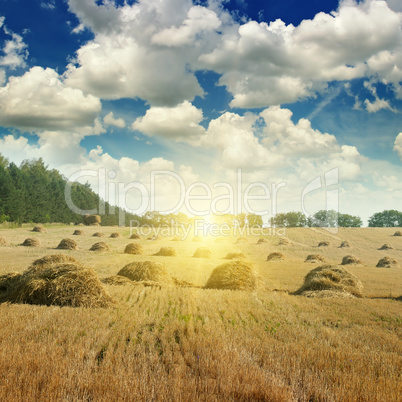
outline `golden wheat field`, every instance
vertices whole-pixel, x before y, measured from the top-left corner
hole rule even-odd
[[[104,284],[106,290],[116,302],[111,308],[61,307],[10,303],[0,303],[0,401],[103,401],[161,400],[166,401],[221,400],[312,401],[402,401],[402,302],[396,299],[402,295],[402,237],[393,236],[395,228],[364,228],[342,229],[334,235],[323,229],[294,228],[285,232],[289,244],[279,245],[280,237],[273,235],[244,236],[241,242],[234,236],[220,238],[188,239],[160,236],[155,241],[143,236],[138,240],[131,240],[128,228],[82,227],[83,235],[74,235],[75,226],[48,225],[46,233],[32,232],[30,227],[0,230],[8,245],[0,246],[0,275],[12,272],[22,273],[37,259],[53,254],[66,254],[95,271],[100,279],[116,275],[128,263],[147,261],[159,263],[171,277],[190,286],[124,281],[118,284]],[[354,255],[361,263],[345,267],[362,282],[364,298],[341,297],[315,298],[292,295],[300,288],[307,273],[323,263],[305,261],[310,254],[320,254],[328,264],[338,265],[346,255]],[[241,252],[261,279],[263,286],[254,291],[204,289],[214,269],[228,261],[223,258],[230,252]],[[385,256],[398,260],[400,267],[376,268],[378,261]],[[62,239],[72,238],[79,247],[75,250],[56,250]],[[134,242],[141,245],[139,254],[124,253],[126,246]],[[40,238],[40,247],[20,246],[27,238]],[[106,242],[110,251],[88,251],[97,242]],[[283,253],[283,259],[267,261],[267,256],[274,252]],[[172,256],[163,256],[160,250],[173,247],[175,251]],[[205,247],[197,253],[210,258],[193,257],[199,247]],[[344,240],[350,244],[349,248],[338,247]],[[103,238],[93,237],[94,232],[103,232]],[[379,250],[384,244],[390,244],[391,249]],[[330,245],[317,247],[324,240]]]

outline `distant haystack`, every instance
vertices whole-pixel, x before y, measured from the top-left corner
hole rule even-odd
[[[243,244],[248,243],[248,239],[243,237],[241,237],[237,239],[236,244]]]
[[[257,241],[257,245],[258,244],[268,243],[266,239],[262,238],[261,238]]]
[[[114,233],[111,233],[110,238],[119,238],[122,236],[118,233],[116,232],[112,232]]]
[[[176,256],[178,255],[176,249],[172,247],[161,247],[160,251],[157,253],[153,255],[157,256]]]
[[[80,230],[75,230],[73,234],[74,235],[75,235],[79,236],[84,235],[84,231]]]
[[[32,232],[43,233],[47,233],[47,231],[44,227],[43,225],[39,225],[35,226],[32,230]]]
[[[380,250],[391,250],[394,248],[389,244],[387,243],[385,244],[378,249]]]
[[[140,239],[140,235],[136,233],[133,233],[130,237],[130,239],[136,239],[136,240]]]
[[[30,268],[19,277],[12,285],[8,287],[4,297],[7,301],[15,303],[24,303],[36,305],[52,305],[78,307],[111,307],[115,302],[109,295],[93,270],[73,263],[61,263],[57,264],[47,265],[40,269],[38,267]]]
[[[246,259],[246,255],[242,252],[231,252],[226,255],[225,259],[232,260]]]
[[[362,264],[361,260],[360,260],[356,257],[352,255],[346,255],[348,256],[344,256],[342,260],[341,265],[357,265]]]
[[[147,239],[153,241],[159,240],[159,236],[155,235],[153,236],[151,236]]]
[[[141,262],[134,262],[126,265],[119,271],[117,275],[125,277],[132,281],[139,282],[152,282],[162,284],[172,284],[172,279],[163,265],[159,263],[150,261],[143,261]]]
[[[57,247],[57,249],[72,250],[77,250],[78,248],[78,246],[76,242],[72,239],[66,238],[67,239],[62,239]]]
[[[41,243],[39,239],[35,238],[27,238],[21,245],[21,246],[32,247],[40,247],[41,245]]]
[[[339,247],[340,248],[350,248],[351,246],[351,244],[347,241],[342,241],[342,242]]]
[[[281,261],[285,260],[285,255],[279,252],[272,252],[274,253],[270,253],[267,258],[267,261]]]
[[[212,255],[212,251],[210,250],[206,247],[199,247],[195,252],[193,256],[195,258],[210,258]]]
[[[129,254],[138,255],[142,255],[144,252],[143,247],[141,244],[137,243],[129,243],[125,248],[124,253]]]
[[[88,226],[99,226],[101,223],[101,217],[98,215],[86,215],[84,218],[84,224]]]
[[[91,236],[94,237],[103,237],[106,235],[102,232],[96,232]]]
[[[7,239],[2,236],[0,236],[0,246],[7,246],[8,244]]]
[[[240,290],[251,291],[256,290],[262,287],[262,283],[261,279],[253,266],[240,261],[232,261],[223,264],[215,268],[212,272],[205,286],[206,289],[236,290]]]
[[[335,297],[339,296],[340,297],[363,297],[362,293],[363,287],[361,283],[356,276],[339,266],[324,265],[314,269],[307,274],[304,280],[303,286],[294,293],[296,294],[311,297],[326,297],[330,296]],[[323,290],[327,293],[322,294]]]
[[[53,255],[48,255],[46,256],[36,260],[30,265],[29,270],[32,271],[36,270],[40,270],[46,267],[52,266],[58,264],[72,264],[79,265],[80,263],[74,258],[66,254],[51,254]]]
[[[381,268],[395,268],[399,267],[398,261],[390,257],[382,257],[384,258],[380,259],[376,266],[376,267]]]
[[[309,254],[304,262],[307,263],[325,263],[326,261],[324,257],[318,254],[311,254],[310,256]]]
[[[320,241],[318,245],[318,247],[325,247],[330,246],[330,242],[328,241]]]
[[[278,243],[278,246],[285,246],[292,245],[292,242],[286,238],[281,238]]]
[[[108,245],[104,242],[99,242],[94,244],[93,244],[89,250],[92,251],[103,252],[110,251],[110,249]]]
[[[402,236],[402,231],[396,231],[393,236]]]

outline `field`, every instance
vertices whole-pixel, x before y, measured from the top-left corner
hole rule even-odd
[[[193,283],[196,287],[125,285],[105,285],[110,295],[118,301],[116,308],[100,309],[37,306],[5,303],[0,304],[0,401],[63,400],[168,400],[174,401],[209,400],[330,401],[402,401],[402,303],[396,299],[402,295],[402,268],[375,268],[379,259],[385,256],[395,258],[402,265],[402,237],[393,236],[395,228],[361,228],[341,229],[336,235],[321,229],[287,229],[286,236],[293,244],[278,247],[279,236],[264,235],[247,236],[244,243],[236,244],[237,237],[207,238],[198,243],[188,239],[172,241],[173,235],[154,240],[129,240],[128,228],[82,227],[84,236],[71,236],[77,227],[49,225],[46,233],[33,233],[30,227],[0,230],[0,235],[8,239],[9,245],[0,247],[0,275],[13,271],[22,272],[35,260],[49,254],[66,253],[94,269],[100,278],[114,275],[129,262],[150,260],[163,263],[170,274],[179,280]],[[320,265],[303,262],[309,254],[321,254],[329,264],[339,264],[345,255],[354,254],[363,264],[346,267],[363,282],[365,298],[310,298],[292,295],[302,284],[306,273]],[[214,268],[224,262],[223,257],[231,251],[241,251],[262,277],[265,289],[254,292],[202,289]],[[78,243],[79,249],[74,251],[55,250],[60,240],[69,237]],[[123,254],[125,246],[132,241],[141,243],[144,249],[144,255]],[[178,257],[161,257],[153,255],[166,246],[176,248]],[[201,246],[209,247],[212,258],[193,258],[194,251]],[[88,251],[98,241],[105,241],[112,250],[102,253]],[[28,236],[41,239],[41,247],[19,247]],[[266,261],[268,254],[275,251],[283,253],[286,259],[280,262]],[[385,242],[393,246],[391,250],[378,250]],[[348,241],[352,248],[339,248],[341,241]],[[97,230],[106,234],[103,238],[91,237]],[[318,247],[318,242],[329,241],[330,246]],[[122,237],[110,238],[111,232],[118,232]],[[265,238],[266,242],[257,244],[259,238]]]

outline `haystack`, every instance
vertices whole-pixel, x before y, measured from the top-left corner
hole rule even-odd
[[[2,236],[0,236],[0,246],[7,246],[8,244],[7,239]]]
[[[212,251],[210,250],[206,247],[198,247],[193,256],[195,258],[210,258],[212,255]]]
[[[84,235],[84,231],[80,230],[75,230],[73,234],[74,235]]]
[[[138,255],[142,255],[144,251],[142,245],[138,243],[129,243],[125,248],[124,253],[129,254]]]
[[[60,263],[52,265],[46,265],[41,269],[31,268],[22,274],[12,287],[7,290],[6,295],[7,300],[14,303],[26,303],[36,305],[52,305],[78,307],[111,307],[115,302],[109,295],[93,270],[73,263]]]
[[[344,256],[342,260],[341,265],[357,265],[362,264],[361,260],[360,260],[356,257],[352,255],[346,255],[348,256]]]
[[[292,243],[291,241],[286,238],[281,238],[278,243],[278,246],[284,246],[291,245]]]
[[[98,215],[86,215],[84,218],[84,224],[88,226],[99,226],[101,223],[101,217]]]
[[[176,249],[172,247],[161,247],[160,251],[157,253],[153,255],[157,256],[176,256],[178,255]]]
[[[41,245],[41,243],[39,239],[35,238],[27,238],[21,245],[21,246],[32,247],[40,247]]]
[[[236,244],[244,244],[248,242],[247,238],[241,237],[237,239]]]
[[[215,268],[212,272],[205,286],[206,289],[239,290],[244,290],[251,291],[256,290],[262,287],[262,283],[261,279],[253,266],[240,261],[232,261],[223,264]]]
[[[328,241],[320,241],[318,245],[318,247],[326,247],[330,245],[330,242]]]
[[[101,281],[102,283],[110,285],[115,285],[119,286],[124,285],[129,285],[133,283],[131,280],[126,277],[118,275],[114,275],[101,279]]]
[[[347,241],[342,241],[342,242],[339,247],[340,248],[350,248],[351,246],[351,244]]]
[[[140,235],[136,233],[133,233],[130,237],[130,239],[138,239],[136,240],[140,239]]]
[[[94,237],[103,237],[106,235],[102,232],[96,232],[91,236]]]
[[[55,254],[51,255],[48,255],[39,259],[36,260],[30,265],[29,270],[33,271],[34,270],[40,270],[44,268],[45,267],[49,267],[58,264],[71,264],[80,265],[80,263],[74,258],[66,254]]]
[[[98,242],[98,243],[93,244],[89,250],[92,251],[96,251],[103,252],[110,251],[110,249],[108,245],[106,243],[102,242]]]
[[[78,248],[78,246],[76,242],[72,239],[66,238],[67,239],[62,239],[57,247],[57,249],[73,250],[77,250]]]
[[[257,241],[257,245],[258,244],[268,243],[266,239],[262,238],[261,238]]]
[[[396,231],[393,236],[402,236],[402,231]]]
[[[384,258],[380,259],[376,266],[376,267],[381,268],[388,268],[399,267],[398,261],[390,257],[382,257]]]
[[[385,244],[378,249],[380,250],[391,250],[394,248],[389,244],[387,243]]]
[[[133,281],[138,282],[152,282],[162,284],[172,284],[172,279],[168,273],[164,265],[156,262],[148,261],[143,261],[141,262],[134,262],[129,264],[125,266],[119,271],[117,275],[125,277]]]
[[[21,274],[16,272],[12,272],[2,275],[0,275],[0,302],[5,301],[1,299],[5,296],[4,294],[8,292],[11,288],[15,287],[16,283],[20,280],[21,276]]]
[[[118,238],[122,236],[118,233],[116,232],[112,232],[114,233],[111,233],[110,238]]]
[[[311,270],[305,277],[303,285],[293,294],[304,295],[311,297],[315,296],[319,297],[324,295],[319,292],[326,291],[326,292],[331,291],[331,295],[334,297],[339,295],[340,297],[347,296],[363,297],[362,292],[363,288],[362,284],[357,277],[342,267],[329,265],[324,265]],[[342,294],[346,292],[346,296]]]
[[[155,235],[153,236],[151,236],[147,239],[153,241],[159,240],[159,236]]]
[[[281,261],[285,260],[285,255],[279,252],[272,252],[274,253],[270,253],[267,258],[267,261]]]
[[[311,254],[310,256],[309,254],[304,262],[307,263],[324,263],[326,262],[324,257],[318,254]]]
[[[242,252],[231,252],[227,254],[225,258],[224,256],[225,259],[233,260],[242,259],[246,258],[246,255]]]
[[[32,232],[43,233],[47,233],[47,231],[42,225],[39,225],[35,226],[32,230]]]

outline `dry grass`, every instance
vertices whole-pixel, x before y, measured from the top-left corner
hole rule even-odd
[[[386,268],[399,267],[399,265],[396,259],[389,257],[388,258],[387,256],[380,259],[377,264],[376,267],[381,268]]]
[[[92,251],[103,252],[110,251],[110,247],[104,242],[98,242],[94,244],[93,244],[89,250]]]
[[[104,278],[101,279],[101,282],[108,285],[113,285],[118,286],[129,285],[133,284],[133,281],[128,278],[124,276],[118,275],[114,275]]]
[[[2,236],[0,236],[0,246],[7,246],[9,244],[7,240],[7,239]]]
[[[325,263],[326,261],[324,257],[322,255],[318,254],[311,254],[307,256],[304,262],[309,263]]]
[[[171,247],[161,247],[158,253],[154,254],[156,256],[173,257],[179,256],[175,248]]]
[[[356,276],[339,266],[324,265],[314,269],[307,274],[301,287],[294,293],[297,295],[305,295],[305,291],[309,298],[315,294],[311,292],[318,292],[318,296],[320,291],[331,291],[333,296],[339,293],[346,293],[356,297],[362,297],[363,286]]]
[[[341,265],[357,265],[362,264],[361,260],[356,257],[352,255],[346,255],[348,256],[344,256],[342,260]]]
[[[40,239],[34,238],[28,238],[24,240],[24,241],[21,245],[21,246],[30,247],[39,247],[41,246],[41,242]]]
[[[132,281],[139,282],[150,282],[160,284],[172,284],[173,282],[171,277],[163,264],[150,261],[145,261],[141,262],[134,262],[129,264],[125,266],[119,271],[117,275],[125,277]]]
[[[124,252],[126,254],[140,255],[144,254],[144,250],[142,245],[138,243],[133,243],[135,242],[131,243],[130,243],[125,247]]]
[[[212,251],[206,247],[198,247],[193,256],[195,258],[211,258],[212,254]]]
[[[247,238],[241,237],[237,239],[236,244],[244,244],[248,242]]]
[[[233,261],[221,265],[215,268],[212,272],[210,277],[205,285],[205,289],[234,290],[243,290],[250,291],[260,289],[262,285],[261,279],[257,272],[253,266],[244,262],[237,261]]]
[[[194,242],[203,242],[204,240],[202,236],[194,236],[192,240]]]
[[[72,239],[68,238],[66,238],[61,240],[57,247],[57,249],[72,250],[76,250],[78,249],[78,245],[76,241]]]
[[[242,252],[230,252],[223,258],[230,260],[245,259],[246,257],[246,255]]]
[[[285,259],[285,257],[283,253],[279,252],[271,252],[267,257],[267,261],[284,261]]]

